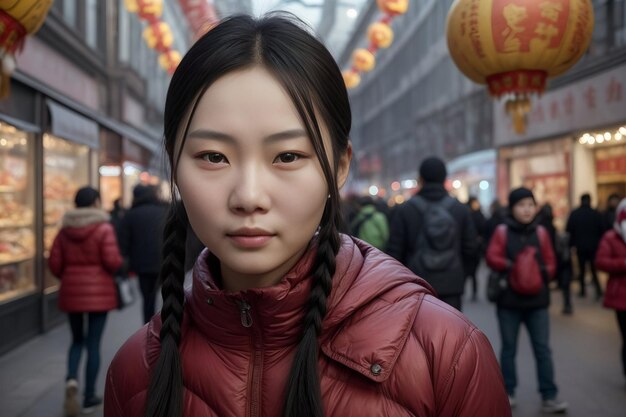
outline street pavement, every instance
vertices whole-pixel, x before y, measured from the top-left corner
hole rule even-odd
[[[573,316],[562,316],[560,294],[554,290],[551,312],[551,342],[555,364],[556,382],[560,389],[560,397],[569,402],[568,417],[626,417],[626,380],[622,374],[619,353],[621,341],[613,311],[602,308],[601,304],[592,300],[593,291],[588,291],[588,299],[573,298],[575,311]],[[70,332],[67,324],[63,324],[0,357],[0,417],[63,417],[62,409],[67,350],[70,342]],[[139,301],[121,311],[114,311],[109,314],[102,345],[102,363],[97,390],[103,393],[106,370],[115,353],[124,341],[141,326],[141,309]],[[525,328],[520,337],[517,358],[519,386],[516,393],[518,404],[513,413],[513,417],[533,417],[542,416],[536,378],[534,361]],[[500,349],[494,307],[484,299],[485,270],[481,268],[479,300],[474,302],[464,299],[464,312],[489,338],[496,352]],[[102,417],[102,407],[90,416]]]

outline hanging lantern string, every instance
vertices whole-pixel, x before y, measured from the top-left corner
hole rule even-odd
[[[343,71],[344,81],[347,88],[354,88],[360,84],[360,73],[372,71],[376,64],[376,54],[379,49],[389,47],[393,40],[393,32],[391,28],[391,24],[394,18],[405,13],[408,8],[409,0],[377,0],[377,4],[383,15],[378,21],[372,23],[368,29],[368,37],[370,41],[367,48],[362,48],[356,49],[353,53],[352,57],[353,64],[350,69]]]

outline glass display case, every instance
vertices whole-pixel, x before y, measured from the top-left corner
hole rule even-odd
[[[6,123],[0,123],[0,303],[10,300],[36,289],[34,265],[35,250],[34,215],[35,200],[34,191],[34,143],[32,136]]]
[[[51,246],[61,226],[61,221],[65,212],[74,208],[74,199],[76,191],[80,188],[89,184],[90,148],[84,145],[73,143],[49,134],[45,134],[43,139],[44,151],[44,254],[47,265],[47,260]],[[49,291],[58,285],[58,281],[54,278],[47,269],[44,280],[45,289]]]

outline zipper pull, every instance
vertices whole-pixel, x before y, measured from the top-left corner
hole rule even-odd
[[[251,307],[246,301],[242,300],[238,302],[239,306],[241,315],[241,322],[242,326],[246,328],[250,328],[253,325],[252,318],[250,311]]]

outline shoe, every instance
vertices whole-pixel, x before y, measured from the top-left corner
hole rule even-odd
[[[573,311],[572,306],[565,306],[564,308],[563,306],[562,314],[567,315],[572,315],[573,313]]]
[[[511,409],[515,408],[517,404],[517,402],[514,396],[510,395],[508,395],[508,398]]]
[[[94,396],[94,397],[84,399],[83,404],[82,413],[84,414],[88,414],[94,412],[97,406],[101,405],[103,401],[102,398]]]
[[[557,399],[552,399],[548,400],[542,400],[542,412],[547,413],[566,413],[568,406],[567,402],[562,401]]]
[[[78,399],[78,384],[76,379],[70,379],[66,381],[65,396],[64,405],[64,409],[66,417],[77,417],[80,412],[80,407]]]

